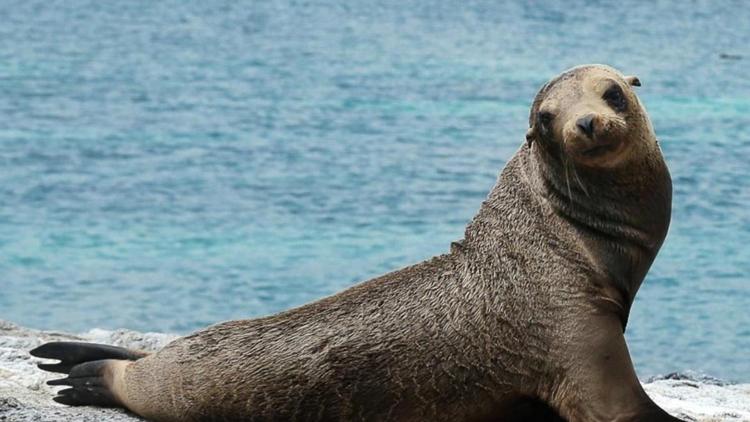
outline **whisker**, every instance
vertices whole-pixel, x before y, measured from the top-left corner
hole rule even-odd
[[[564,170],[567,189],[569,199],[569,203],[572,205],[573,201],[572,197],[572,193],[569,180],[569,173],[568,169],[569,165],[568,164],[567,157],[564,152],[563,149],[562,145],[560,145],[561,156],[563,157],[563,164]]]
[[[582,191],[584,192],[587,197],[591,197],[588,191],[584,185],[583,184],[575,168],[575,166],[573,166],[572,170],[575,178]]]
[[[616,127],[616,128],[621,129],[625,129],[627,125],[627,124],[624,119],[618,116],[614,117],[611,117],[607,119],[608,130],[610,130]]]

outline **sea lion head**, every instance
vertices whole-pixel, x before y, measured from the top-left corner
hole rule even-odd
[[[601,65],[582,65],[564,72],[544,85],[536,96],[531,109],[527,137],[527,143],[538,143],[540,148],[568,163],[591,168],[611,168],[620,166],[628,161],[647,143],[656,143],[650,121],[632,87],[640,86],[639,78],[632,76],[624,76],[612,67]]]
[[[596,266],[619,294],[611,295],[622,307],[621,319],[624,327],[630,305],[668,230],[671,214],[671,178],[647,114],[633,89],[641,84],[638,78],[625,76],[613,68],[602,65],[584,65],[566,71],[545,84],[536,96],[531,108],[527,141],[523,156],[534,192],[539,195],[560,215],[565,216],[565,224],[571,224],[585,234],[581,239]]]

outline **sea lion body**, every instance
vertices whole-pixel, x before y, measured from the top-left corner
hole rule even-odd
[[[98,361],[74,351],[87,345],[44,345],[32,352],[38,356],[61,359],[70,377],[56,383],[71,385],[55,399],[66,404],[119,405],[153,421],[354,421],[502,421],[525,420],[616,421],[676,421],[648,399],[635,374],[623,336],[630,305],[667,232],[670,212],[671,182],[648,118],[625,77],[609,67],[594,65],[570,69],[543,87],[533,104],[527,141],[502,170],[498,182],[466,230],[464,240],[453,245],[448,253],[363,283],[331,297],[269,317],[221,323],[176,340],[158,352],[144,357],[102,352]],[[88,380],[102,386],[95,401],[82,389]]]

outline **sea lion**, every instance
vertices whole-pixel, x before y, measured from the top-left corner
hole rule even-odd
[[[451,245],[450,252],[363,283],[319,301],[269,317],[221,323],[176,340],[154,354],[83,343],[48,343],[30,352],[37,357],[60,359],[61,363],[39,365],[42,369],[69,374],[67,378],[48,382],[71,387],[58,392],[57,402],[72,405],[121,406],[152,421],[509,421],[532,420],[605,421],[677,421],[649,399],[637,379],[623,335],[632,301],[668,230],[671,208],[671,180],[646,112],[631,88],[640,82],[603,65],[585,65],[568,70],[544,85],[532,103],[526,140],[503,169],[497,183],[465,231],[464,239]]]

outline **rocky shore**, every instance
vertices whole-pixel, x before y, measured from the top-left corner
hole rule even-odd
[[[19,421],[52,422],[81,421],[100,422],[143,421],[141,419],[121,410],[86,407],[70,407],[59,405],[52,401],[55,388],[45,385],[46,380],[57,376],[36,369],[36,364],[42,360],[30,356],[27,351],[47,341],[63,340],[90,341],[149,351],[158,349],[177,336],[158,333],[142,333],[126,330],[111,331],[96,329],[80,334],[74,334],[28,329],[0,320],[0,421]],[[750,384],[729,384],[709,377],[692,374],[672,374],[648,380],[643,384],[650,396],[661,406],[673,414],[689,421],[750,421]]]

